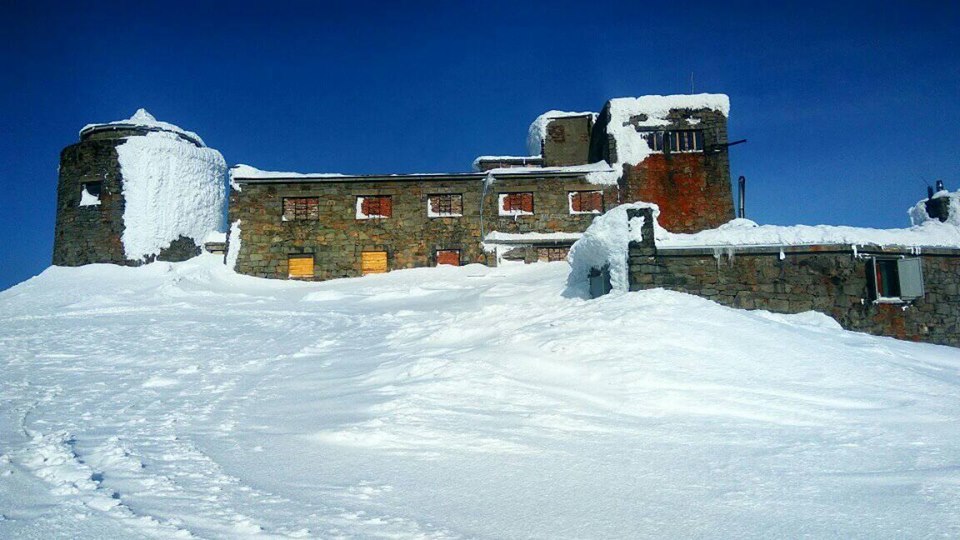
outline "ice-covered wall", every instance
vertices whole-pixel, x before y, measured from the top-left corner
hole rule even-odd
[[[181,237],[189,238],[199,247],[210,232],[224,230],[225,187],[227,167],[224,159],[218,151],[205,147],[199,147],[179,137],[176,133],[160,131],[129,138],[117,147],[118,158],[123,179],[123,196],[125,200],[122,241],[125,254],[128,259],[138,261],[151,259]]]

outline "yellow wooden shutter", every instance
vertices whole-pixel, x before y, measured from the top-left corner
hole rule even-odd
[[[288,257],[288,275],[292,278],[310,278],[314,277],[314,260],[313,256],[299,257]]]
[[[384,251],[373,251],[369,252],[361,252],[361,269],[363,275],[375,273],[382,273],[387,272],[387,253]]]

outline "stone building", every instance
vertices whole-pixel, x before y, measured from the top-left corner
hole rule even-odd
[[[170,124],[157,121],[142,109],[130,118],[112,123],[88,125],[81,130],[79,142],[64,148],[60,157],[57,209],[53,256],[53,265],[75,266],[93,263],[136,265],[155,260],[179,261],[198,255],[208,234],[223,228],[226,164],[218,151],[206,147],[200,137]]]
[[[733,218],[726,130],[727,96],[702,94],[693,96],[652,96],[608,101],[600,114],[549,112],[534,121],[528,139],[530,156],[480,156],[474,163],[475,173],[349,176],[326,174],[274,173],[239,165],[231,170],[229,259],[238,272],[261,277],[323,280],[402,268],[473,262],[494,265],[505,260],[564,260],[570,247],[598,214],[641,196],[663,205],[665,219],[679,230],[694,231],[717,226]]]
[[[593,231],[586,232],[586,240],[602,248],[584,251],[587,261],[577,261],[579,247],[573,252],[574,272],[591,281],[592,296],[603,295],[613,287],[633,291],[654,288],[663,288],[701,296],[731,307],[768,310],[781,313],[822,312],[832,317],[846,329],[960,347],[960,194],[943,193],[938,198],[920,202],[913,210],[915,226],[909,229],[876,230],[841,227],[788,227],[760,226],[741,219],[717,229],[691,235],[676,235],[659,227],[655,206],[629,205],[608,216],[618,223],[601,223],[607,227],[620,227],[622,244],[607,229],[596,238]],[[922,207],[947,208],[951,214],[916,216]]]

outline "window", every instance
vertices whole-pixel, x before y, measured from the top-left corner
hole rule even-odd
[[[292,255],[288,256],[288,278],[314,278],[314,256],[311,254],[303,254],[301,255]]]
[[[387,251],[368,251],[361,253],[361,271],[362,275],[378,273],[384,273],[388,271],[387,256]]]
[[[392,216],[392,197],[388,195],[386,196],[381,195],[377,196],[358,196],[356,204],[356,219],[371,219],[388,218]]]
[[[302,198],[283,198],[283,212],[282,221],[294,221],[319,220],[319,198],[315,197],[304,197]]]
[[[462,210],[462,194],[434,194],[428,196],[427,216],[431,218],[442,217],[459,217],[463,215]]]
[[[603,195],[602,191],[577,191],[568,193],[569,203],[569,214],[599,214],[603,212]]]
[[[547,137],[550,141],[561,143],[565,142],[565,126],[557,122],[550,122],[547,127]]]
[[[566,261],[569,251],[569,247],[537,247],[538,262],[547,262]]]
[[[678,130],[674,131],[651,131],[643,134],[646,139],[650,149],[659,152],[663,152],[666,142],[670,152],[702,152],[704,146],[702,130]]]
[[[436,265],[445,265],[460,266],[460,250],[456,249],[446,249],[444,250],[437,250],[436,255]]]
[[[87,182],[89,183],[82,183],[81,198],[79,206],[96,206],[100,205],[100,199],[102,187],[102,182]]]
[[[924,293],[921,262],[919,258],[882,258],[878,257],[870,259],[867,265],[868,276],[867,280],[871,298],[876,302],[896,301],[909,301],[922,297]]]
[[[533,199],[533,193],[529,192],[519,192],[517,193],[503,193],[499,194],[499,214],[505,216],[509,216],[532,215],[534,212]]]

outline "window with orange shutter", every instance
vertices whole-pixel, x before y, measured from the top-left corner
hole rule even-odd
[[[577,191],[568,193],[569,201],[569,210],[570,214],[599,214],[603,212],[603,196],[602,191]]]
[[[446,250],[437,250],[436,255],[436,259],[437,265],[445,265],[460,266],[460,250],[452,249],[448,249]]]
[[[356,206],[356,219],[377,219],[388,218],[392,216],[392,197],[388,195],[381,195],[377,196],[358,196]]]
[[[533,215],[534,211],[534,202],[533,193],[529,192],[518,192],[514,193],[503,193],[499,194],[499,215],[508,216]]]

